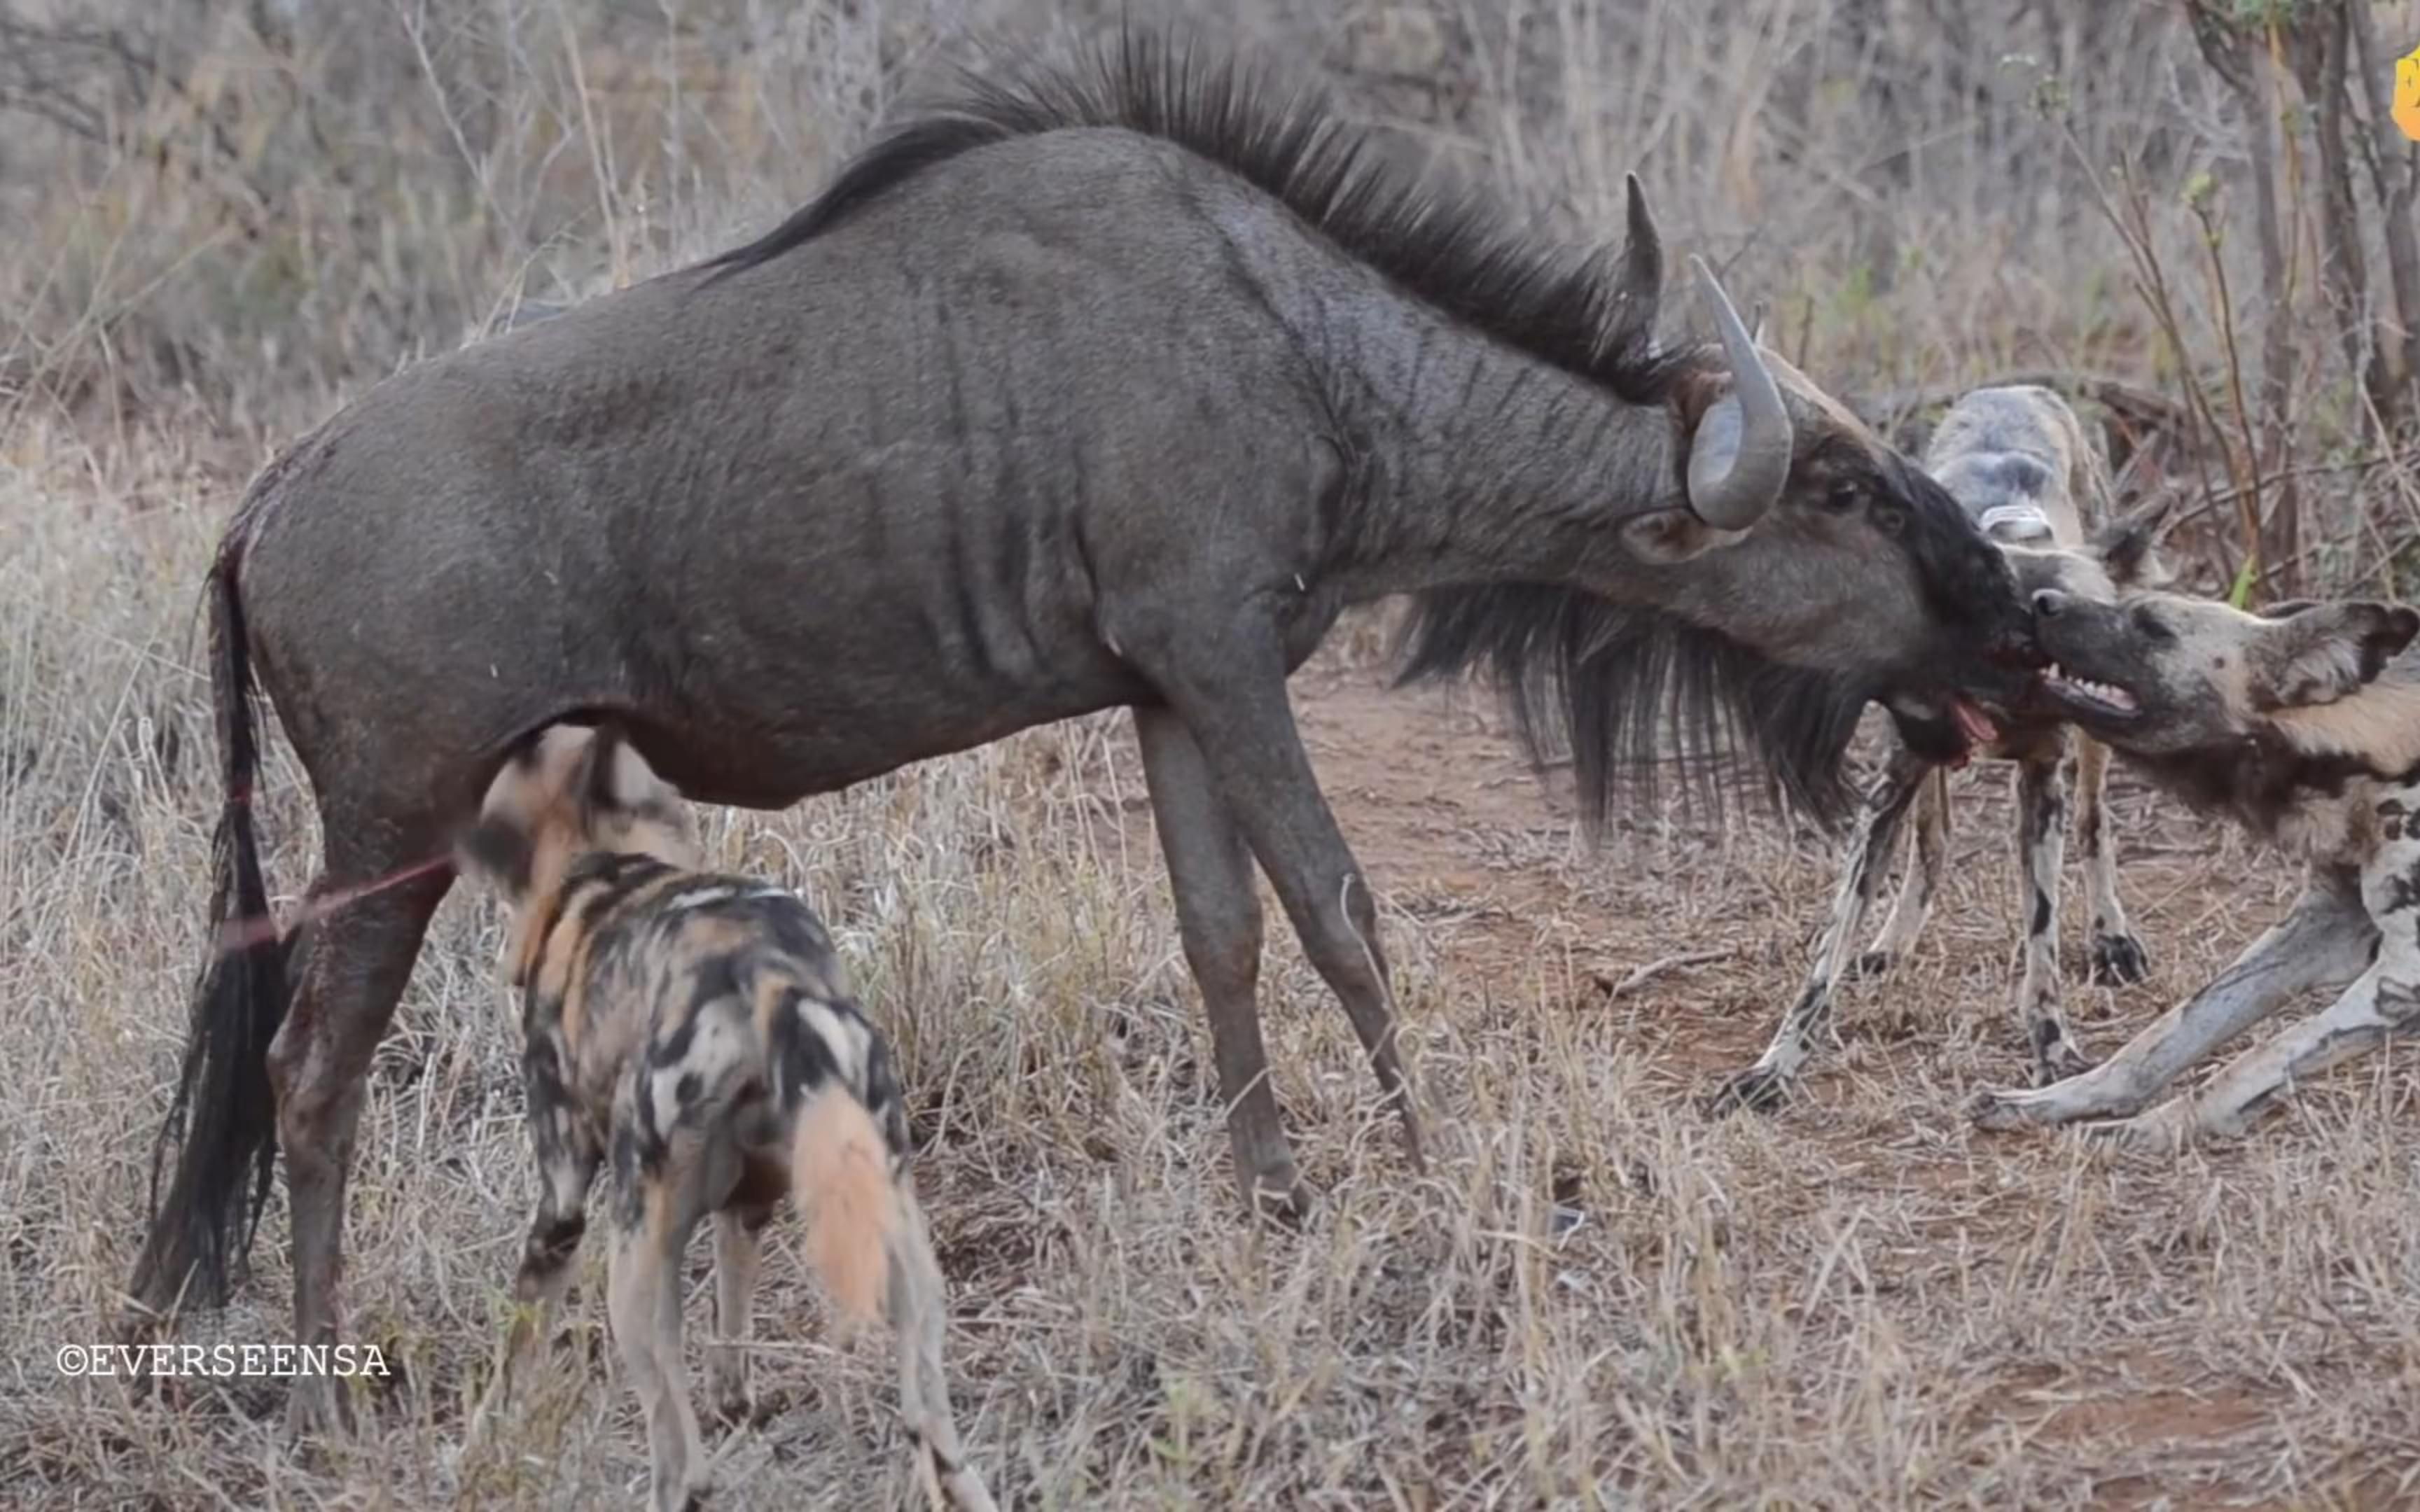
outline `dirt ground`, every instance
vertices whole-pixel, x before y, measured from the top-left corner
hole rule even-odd
[[[1620,825],[1590,852],[1556,773],[1533,774],[1481,690],[1388,689],[1364,625],[1296,678],[1301,720],[1328,794],[1376,888],[1414,1064],[1442,1148],[1425,1178],[1407,1169],[1349,1029],[1272,909],[1263,995],[1279,1096],[1321,1207],[1301,1233],[1257,1231],[1240,1221],[1197,1000],[1181,961],[1127,721],[1111,715],[1027,734],[773,815],[710,815],[715,860],[798,883],[828,916],[870,1010],[897,1041],[923,1144],[917,1169],[951,1288],[950,1367],[962,1427],[1003,1504],[1021,1507],[2384,1506],[2419,1476],[2420,1256],[2401,1055],[2373,1057],[2308,1088],[2247,1141],[2154,1162],[1968,1129],[1959,1104],[2024,1064],[2009,1003],[2018,928],[2006,769],[1977,768],[1956,782],[1952,879],[1925,940],[1894,977],[1844,990],[1842,1038],[1776,1114],[1710,1120],[1697,1103],[1720,1072],[1750,1060],[1797,983],[1833,878],[1831,843],[1757,807]],[[497,1443],[463,1449],[532,1192],[511,1009],[493,981],[495,910],[457,889],[374,1070],[352,1188],[342,1336],[383,1350],[392,1373],[356,1382],[368,1431],[352,1443],[286,1443],[274,1380],[179,1378],[152,1394],[57,1371],[56,1347],[99,1336],[139,1242],[150,1149],[181,1034],[216,795],[181,613],[209,521],[135,513],[127,533],[101,538],[64,516],[13,556],[3,734],[12,756],[0,1019],[18,1089],[0,1115],[0,1502],[39,1506],[574,1506],[627,1503],[644,1483],[644,1434],[603,1328],[599,1245],[583,1254],[559,1350]],[[832,1349],[790,1224],[777,1224],[756,1346],[760,1423],[714,1443],[717,1506],[906,1505],[912,1493],[880,1336]],[[2100,1055],[2216,968],[2286,905],[2291,873],[2119,777],[2122,889],[2154,960],[2150,982],[2116,993],[2084,985],[2069,871],[2069,1006]],[[278,1342],[290,1295],[282,1196],[273,1196],[236,1302],[182,1324],[181,1342]],[[301,776],[281,757],[257,803],[278,895],[299,891],[314,847]],[[704,1242],[691,1252],[690,1350],[710,1329]]]

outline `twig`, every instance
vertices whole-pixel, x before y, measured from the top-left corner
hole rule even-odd
[[[1612,978],[1609,968],[1600,967],[1590,969],[1591,980],[1606,995],[1607,1001],[1612,1001],[1659,978],[1675,972],[1729,958],[1734,952],[1726,949],[1669,955],[1636,967],[1619,979]]]

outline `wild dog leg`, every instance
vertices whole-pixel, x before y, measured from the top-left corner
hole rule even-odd
[[[745,1426],[752,1416],[753,1405],[749,1384],[748,1345],[752,1334],[753,1299],[762,1257],[763,1231],[772,1213],[770,1206],[753,1205],[742,1208],[725,1208],[715,1214],[715,1318],[718,1339],[707,1354],[709,1387],[718,1418],[731,1427]]]
[[[1254,1211],[1268,1206],[1295,1220],[1307,1215],[1310,1196],[1297,1173],[1269,1079],[1255,1000],[1264,929],[1250,850],[1217,788],[1199,748],[1172,710],[1138,708],[1134,716],[1155,821],[1169,871],[1185,953],[1205,1002],[1221,1099],[1225,1102],[1235,1179]]]
[[[996,1504],[970,1462],[954,1424],[943,1372],[945,1313],[942,1282],[921,1208],[904,1176],[897,1189],[901,1219],[892,1242],[888,1308],[896,1337],[901,1410],[919,1450],[919,1477],[932,1504],[966,1512],[994,1512]]]
[[[1895,752],[1885,776],[1863,806],[1849,842],[1829,920],[1801,994],[1784,1016],[1763,1054],[1753,1066],[1728,1078],[1708,1100],[1707,1113],[1714,1116],[1742,1109],[1762,1110],[1776,1103],[1785,1087],[1811,1055],[1815,1036],[1830,1025],[1833,990],[1847,959],[1851,943],[1877,889],[1909,805],[1927,779],[1932,765],[1903,749]]]
[[[294,1327],[298,1345],[331,1345],[339,1341],[338,1281],[348,1173],[372,1054],[389,1025],[433,913],[451,883],[442,872],[359,896],[312,923],[300,953],[301,975],[290,1009],[269,1050],[269,1072],[276,1091],[279,1146],[286,1164],[294,1274]],[[344,813],[323,815],[330,854],[311,896],[373,882],[418,858],[416,846],[401,853],[354,843],[369,826],[352,826]],[[288,1397],[288,1432],[349,1432],[351,1410],[335,1377],[297,1375]]]
[[[2126,1147],[2152,1150],[2170,1150],[2203,1137],[2236,1137],[2297,1081],[2373,1048],[2386,1039],[2420,1028],[2420,831],[2385,841],[2363,868],[2362,903],[2376,948],[2375,957],[2331,1007],[2234,1059],[2202,1092],[2179,1094],[2139,1117],[2083,1128],[2082,1133]]]
[[[688,1389],[681,1348],[681,1257],[694,1221],[679,1211],[678,1193],[659,1170],[642,1172],[617,1153],[613,1199],[613,1243],[608,1283],[609,1315],[617,1350],[645,1415],[650,1444],[651,1504],[658,1512],[680,1512],[707,1487],[706,1462]]]
[[[2365,969],[2375,936],[2350,868],[2317,869],[2288,918],[2260,935],[2213,982],[2149,1026],[2112,1057],[2091,1070],[2044,1088],[2026,1090],[1990,1089],[1978,1093],[1967,1105],[1970,1118],[1985,1128],[2002,1129],[2064,1123],[2086,1118],[2133,1115],[2199,1057],[2258,1021],[2297,992],[2319,985],[2344,985]]]
[[[471,1426],[469,1436],[474,1443],[508,1401],[516,1384],[550,1331],[553,1311],[569,1283],[572,1262],[585,1229],[584,1209],[600,1156],[566,1083],[555,1040],[549,1034],[532,1042],[524,1052],[523,1066],[529,1123],[541,1189],[513,1287],[514,1314],[497,1355],[494,1377]]]
[[[1880,976],[1914,949],[1926,924],[1945,870],[1950,824],[1947,767],[1934,767],[1926,777],[1915,807],[1916,824],[1913,858],[1885,925],[1867,952],[1853,964],[1852,973],[1860,978]]]
[[[1409,1078],[1402,1066],[1388,976],[1373,894],[1318,785],[1287,699],[1285,651],[1275,628],[1232,608],[1206,609],[1127,652],[1153,677],[1198,748],[1226,806],[1269,878],[1311,962],[1341,1000],[1367,1054],[1385,1099],[1396,1108],[1404,1151],[1416,1168],[1423,1168],[1421,1128]]]
[[[2148,952],[2132,931],[2118,890],[2115,837],[2108,820],[2105,791],[2110,754],[2105,747],[2077,732],[2077,841],[2085,862],[2087,907],[2090,919],[2089,965],[2092,981],[2104,986],[2131,985],[2144,980],[2149,974]]]
[[[2066,820],[2065,780],[2060,759],[2055,754],[2049,760],[2019,763],[2019,845],[2024,877],[2022,905],[2025,930],[2022,975],[2018,990],[2018,1018],[2031,1055],[2035,1087],[2045,1087],[2086,1069],[2089,1062],[2076,1043],[2061,1013],[2058,954],[2058,903]]]

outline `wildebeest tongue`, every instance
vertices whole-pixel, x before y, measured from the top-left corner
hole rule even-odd
[[[1995,723],[1978,706],[1962,697],[1952,701],[1952,714],[1961,733],[1971,745],[1985,745],[1995,739],[1998,733]]]

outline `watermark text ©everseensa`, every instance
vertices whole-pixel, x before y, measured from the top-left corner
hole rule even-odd
[[[376,1345],[217,1344],[212,1346],[159,1344],[134,1345],[69,1343],[56,1350],[56,1365],[61,1375],[101,1377],[172,1376],[232,1377],[389,1376],[389,1368]]]

